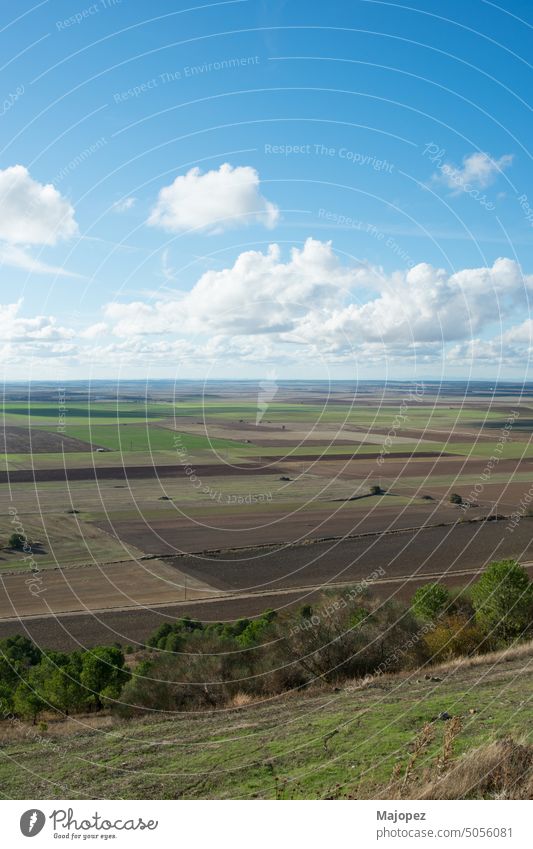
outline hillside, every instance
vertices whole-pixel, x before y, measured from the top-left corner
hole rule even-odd
[[[325,798],[345,794],[358,797],[380,797],[397,764],[404,768],[415,750],[420,749],[412,768],[418,778],[442,756],[443,739],[451,723],[438,717],[443,712],[460,719],[461,729],[452,739],[453,759],[474,748],[508,736],[524,742],[531,733],[531,713],[533,646],[530,642],[515,649],[406,674],[385,676],[362,685],[355,683],[334,691],[327,689],[275,698],[270,703],[244,704],[231,710],[125,722],[106,717],[82,717],[52,724],[45,731],[20,723],[1,729],[0,781],[3,795],[9,798]],[[435,739],[424,749],[415,743],[426,723],[430,723]]]

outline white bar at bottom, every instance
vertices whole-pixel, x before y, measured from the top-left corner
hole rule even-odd
[[[2,824],[2,845],[7,847],[30,846],[39,847],[69,845],[154,846],[158,849],[193,845],[197,849],[235,849],[243,844],[258,849],[297,847],[323,849],[334,846],[359,848],[400,846],[415,849],[429,847],[516,847],[523,849],[533,846],[531,823],[532,803],[517,801],[265,801],[108,801],[11,801],[0,801],[0,816]]]

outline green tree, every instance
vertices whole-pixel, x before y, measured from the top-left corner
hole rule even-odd
[[[4,720],[12,713],[13,709],[14,687],[10,684],[0,681],[0,720]]]
[[[432,621],[439,617],[450,603],[450,593],[447,587],[439,583],[429,583],[419,588],[414,594],[412,599],[411,606],[415,614],[421,618]]]
[[[105,698],[115,699],[119,696],[123,686],[130,676],[128,670],[124,668],[124,655],[121,649],[114,647],[99,646],[83,654],[80,681],[82,685],[86,690],[86,699],[88,704],[94,704],[97,710],[101,709]]]
[[[88,693],[81,683],[82,663],[82,653],[73,651],[71,654],[49,653],[41,662],[45,679],[44,696],[49,704],[67,715],[72,712],[78,712],[88,705]]]
[[[472,589],[472,600],[477,621],[485,632],[505,641],[515,638],[531,627],[533,611],[533,586],[525,570],[515,560],[505,560],[491,563]]]
[[[462,496],[460,494],[456,493],[451,493],[449,497],[449,502],[453,504],[461,505],[463,502]]]
[[[11,686],[14,690],[22,677],[30,667],[39,663],[41,656],[41,652],[30,639],[21,635],[14,635],[16,636],[0,640],[0,681],[5,684]]]
[[[20,533],[13,533],[9,538],[8,542],[8,546],[13,549],[17,550],[21,550],[24,546],[26,539],[25,535]]]
[[[39,715],[47,706],[46,698],[44,694],[46,685],[45,672],[43,667],[39,664],[30,668],[25,679],[21,680],[14,693],[13,702],[14,712],[25,719],[32,719],[33,724],[35,724]]]

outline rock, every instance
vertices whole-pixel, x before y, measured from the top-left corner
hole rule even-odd
[[[450,720],[452,718],[450,714],[446,711],[444,711],[439,714],[438,719],[444,721]]]

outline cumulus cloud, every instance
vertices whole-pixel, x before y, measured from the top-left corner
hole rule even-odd
[[[279,217],[279,209],[261,195],[259,173],[250,166],[233,167],[226,162],[217,170],[212,170],[202,174],[199,168],[193,168],[184,175],[177,177],[171,185],[161,188],[157,201],[148,218],[148,224],[172,233],[194,230],[216,233],[229,228],[254,222],[261,223],[268,227],[274,226]]]
[[[508,320],[527,307],[527,297],[533,287],[533,276],[524,274],[514,260],[499,258],[489,267],[469,268],[450,273],[423,262],[408,270],[385,274],[382,269],[359,263],[341,263],[333,251],[331,243],[308,239],[302,248],[293,248],[287,261],[283,261],[279,245],[271,245],[267,252],[247,251],[239,255],[233,265],[225,269],[206,271],[189,292],[150,303],[143,301],[107,304],[104,316],[118,337],[132,337],[150,334],[179,334],[242,336],[276,335],[278,340],[292,344],[319,346],[334,353],[365,344],[394,346],[444,344],[469,339],[491,327]]]
[[[27,244],[53,245],[78,233],[78,228],[74,218],[74,210],[69,201],[62,196],[52,184],[42,184],[34,180],[27,169],[20,164],[0,170],[0,239],[10,244]]]
[[[280,246],[272,244],[267,252],[249,251],[241,253],[231,267],[218,271],[208,271],[202,275],[191,291],[178,298],[162,300],[150,305],[144,302],[114,303],[107,305],[104,316],[114,323],[114,333],[119,336],[133,336],[139,334],[187,331],[197,333],[255,334],[276,333],[292,330],[298,321],[312,308],[331,306],[338,302],[346,288],[356,283],[363,269],[359,266],[343,266],[334,253],[330,242],[325,243],[309,238],[302,248],[292,248],[289,260],[283,263]]]
[[[533,277],[523,275],[517,263],[509,259],[497,259],[491,267],[464,269],[451,275],[426,263],[418,264],[407,272],[397,272],[385,278],[378,296],[362,304],[351,303],[340,309],[334,309],[328,314],[319,314],[312,309],[297,327],[298,338],[342,347],[357,342],[383,343],[392,346],[406,344],[444,343],[466,339],[492,325],[502,321],[527,302],[527,294],[533,287]]]
[[[489,154],[482,152],[477,152],[464,157],[461,166],[446,163],[442,165],[438,174],[433,176],[436,180],[443,183],[451,189],[454,194],[458,194],[470,188],[484,189],[491,185],[499,174],[512,164],[513,156],[509,154],[504,155],[497,159],[492,158]]]
[[[45,316],[23,317],[20,313],[23,303],[21,299],[16,302],[8,304],[0,304],[0,340],[7,340],[20,342],[45,341],[49,342],[74,338],[75,333],[70,329],[60,326],[53,316]]]
[[[80,336],[85,339],[93,339],[97,337],[102,335],[108,331],[108,325],[104,322],[97,322],[80,331]]]

